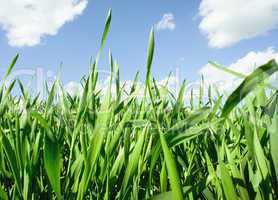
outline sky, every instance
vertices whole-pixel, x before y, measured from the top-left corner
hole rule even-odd
[[[19,52],[20,57],[15,70],[41,71],[50,77],[57,74],[62,62],[61,77],[64,84],[78,82],[84,75],[88,74],[90,57],[95,57],[98,50],[107,12],[112,8],[112,20],[110,32],[101,59],[99,69],[103,71],[109,70],[108,62],[108,52],[109,48],[119,64],[121,80],[132,80],[138,69],[144,78],[149,31],[153,26],[155,31],[155,50],[152,73],[156,79],[162,80],[171,72],[178,74],[179,78],[194,81],[198,80],[202,73],[208,82],[225,81],[224,86],[230,85],[233,79],[227,77],[221,72],[217,71],[207,64],[210,60],[215,61],[243,73],[250,73],[257,66],[264,63],[273,58],[278,59],[277,47],[278,43],[278,0],[235,0],[231,1],[217,0],[144,0],[137,1],[121,0],[38,0],[0,0],[0,74],[3,75],[12,58]]]

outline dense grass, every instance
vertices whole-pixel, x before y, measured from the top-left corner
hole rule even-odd
[[[0,90],[0,195],[1,199],[146,199],[255,199],[278,199],[278,120],[277,91],[264,82],[271,74],[278,70],[277,65],[273,60],[262,66],[245,78],[241,85],[223,103],[222,96],[212,97],[210,92],[205,99],[201,91],[198,100],[192,98],[188,106],[183,101],[186,84],[182,85],[177,98],[167,92],[167,87],[158,87],[151,75],[151,67],[154,49],[154,36],[152,30],[150,34],[147,62],[147,70],[144,96],[139,98],[136,94],[137,75],[130,91],[124,91],[120,84],[119,69],[109,53],[111,72],[109,88],[104,95],[96,89],[98,61],[110,27],[111,15],[109,11],[99,52],[90,69],[89,75],[83,80],[83,94],[73,98],[66,93],[58,80],[53,84],[46,100],[41,100],[29,94],[20,81],[14,81],[8,87],[4,87],[5,81],[19,57],[15,58],[8,69]],[[19,84],[22,95],[14,98],[10,93],[15,84]],[[111,95],[112,80],[116,82],[116,96]],[[264,94],[267,89],[269,95]]]

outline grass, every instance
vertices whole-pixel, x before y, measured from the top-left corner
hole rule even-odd
[[[89,71],[89,75],[82,80],[83,92],[81,96],[72,97],[65,92],[59,80],[55,81],[50,90],[47,99],[42,100],[29,94],[18,79],[5,88],[5,81],[16,63],[18,56],[12,61],[3,80],[0,90],[0,199],[134,199],[264,199],[278,199],[278,133],[278,120],[277,93],[276,89],[265,83],[268,77],[278,70],[278,66],[273,60],[260,67],[247,77],[239,75],[244,79],[238,88],[223,102],[223,96],[211,97],[211,91],[206,99],[201,91],[197,100],[191,96],[190,105],[186,105],[184,101],[185,83],[183,84],[177,97],[157,86],[151,75],[151,68],[155,47],[154,34],[151,30],[147,58],[147,68],[144,98],[136,96],[137,73],[131,91],[124,91],[120,84],[119,69],[110,52],[109,56],[111,71],[109,87],[104,95],[96,89],[98,74],[97,65],[110,28],[111,12],[108,13],[99,52]],[[11,90],[18,83],[22,94],[18,97],[11,95]],[[111,89],[113,80],[116,82],[116,95],[112,95]],[[270,90],[269,95],[264,94]],[[232,75],[238,75],[231,71]]]

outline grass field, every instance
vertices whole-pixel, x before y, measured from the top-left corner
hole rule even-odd
[[[120,84],[119,69],[109,53],[111,71],[109,88],[104,95],[96,89],[98,74],[97,66],[110,26],[112,12],[108,13],[99,52],[90,68],[88,75],[82,81],[83,91],[81,96],[72,97],[67,94],[58,79],[51,87],[47,99],[41,100],[36,96],[30,95],[21,82],[17,79],[5,88],[5,80],[11,72],[16,63],[18,56],[12,61],[3,80],[0,90],[0,199],[155,199],[278,199],[278,117],[277,92],[274,87],[266,83],[267,78],[278,70],[278,64],[273,60],[258,68],[244,79],[240,85],[229,97],[213,96],[209,91],[206,98],[201,91],[198,98],[191,97],[189,105],[184,103],[185,82],[181,87],[176,98],[165,88],[158,87],[151,75],[151,66],[155,47],[153,30],[150,34],[147,61],[147,70],[144,88],[144,96],[139,98],[136,94],[137,75],[130,91],[124,91]],[[20,97],[11,96],[11,90],[18,84],[21,91]],[[116,95],[111,95],[112,80],[116,83]]]

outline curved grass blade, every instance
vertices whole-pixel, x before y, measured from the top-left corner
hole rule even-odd
[[[258,68],[252,73],[245,78],[244,80],[234,92],[230,95],[226,101],[222,111],[222,117],[227,117],[229,113],[233,110],[234,107],[240,103],[242,99],[246,97],[257,85],[261,83],[271,75],[278,70],[278,66],[274,59],[272,60]]]
[[[227,67],[225,67],[212,61],[207,62],[213,67],[220,70],[230,74],[239,78],[245,79],[248,76],[246,75],[241,73],[233,70]],[[270,84],[266,84],[267,87],[274,90],[278,90],[278,88]]]

